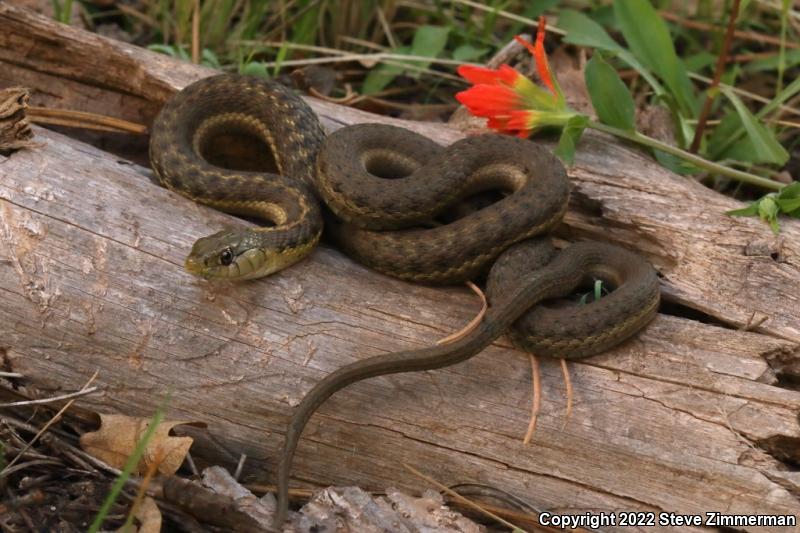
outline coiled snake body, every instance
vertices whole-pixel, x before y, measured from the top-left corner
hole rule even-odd
[[[481,323],[471,333],[452,343],[424,349],[385,354],[349,364],[326,377],[308,392],[292,416],[278,469],[278,510],[275,524],[280,527],[287,513],[289,471],[296,444],[309,417],[331,394],[353,382],[384,374],[435,369],[461,362],[478,353],[507,329],[514,342],[535,353],[560,357],[583,357],[601,352],[632,336],[655,316],[660,298],[655,269],[637,255],[613,245],[587,242],[572,245],[556,255],[549,242],[530,238],[545,233],[561,220],[568,201],[568,182],[562,165],[549,152],[529,141],[498,135],[471,136],[446,148],[409,131],[383,125],[362,125],[343,128],[325,138],[314,112],[288,89],[269,81],[223,74],[193,83],[167,103],[154,123],[150,151],[153,168],[164,185],[199,202],[233,213],[266,218],[273,226],[228,230],[198,240],[186,261],[187,271],[206,278],[248,279],[267,275],[298,261],[317,244],[325,217],[327,230],[347,253],[376,270],[405,279],[446,284],[473,278],[494,263],[488,282],[489,309]],[[271,150],[279,174],[220,168],[203,157],[225,133],[257,138]],[[406,229],[429,222],[458,200],[491,189],[507,193],[502,199],[465,217],[428,229]],[[591,277],[599,277],[616,289],[609,295],[587,305],[553,309],[535,305],[544,300],[568,295]]]

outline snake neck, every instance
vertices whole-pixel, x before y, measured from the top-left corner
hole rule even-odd
[[[269,275],[298,261],[314,248],[320,237],[322,221],[314,189],[315,178],[314,163],[325,136],[312,110],[289,89],[271,81],[244,76],[220,75],[195,82],[173,97],[162,109],[155,121],[150,144],[151,163],[158,178],[165,186],[195,201],[231,213],[259,219],[267,223],[266,227],[226,230],[197,240],[185,263],[188,271],[201,277],[243,280]],[[233,160],[243,168],[222,168],[217,159],[225,146],[235,151],[238,142],[246,144],[253,142],[271,156],[260,158],[274,166],[275,172],[255,171],[247,164]]]

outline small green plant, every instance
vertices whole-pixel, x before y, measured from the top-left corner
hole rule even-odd
[[[161,53],[187,61],[191,60],[190,55],[184,47],[180,45],[151,44],[147,47],[149,50]],[[201,53],[201,59],[200,64],[211,68],[220,69],[221,65],[219,60],[214,52],[210,49],[204,48]]]
[[[775,234],[779,233],[780,227],[778,220],[778,215],[783,214],[795,218],[800,218],[800,182],[795,182],[776,192],[770,193],[755,201],[747,207],[740,209],[728,211],[727,214],[734,216],[757,216],[762,220],[768,223]]]
[[[530,84],[517,72],[505,65],[496,70],[462,66],[458,72],[475,86],[456,96],[475,115],[488,118],[489,127],[526,136],[532,131],[543,127],[556,126],[563,128],[557,154],[568,163],[572,163],[576,146],[585,128],[596,129],[648,147],[662,164],[680,173],[696,173],[704,171],[772,191],[781,191],[781,184],[764,176],[715,162],[715,158],[738,163],[757,170],[756,164],[780,167],[787,162],[789,154],[777,139],[776,133],[762,119],[800,91],[800,80],[795,80],[783,89],[757,113],[752,113],[730,86],[720,85],[719,91],[732,106],[707,141],[694,130],[699,102],[684,64],[678,57],[667,27],[650,3],[614,0],[612,14],[630,49],[618,44],[600,25],[582,13],[566,10],[561,11],[559,26],[566,31],[565,41],[596,49],[584,72],[590,99],[598,117],[596,121],[569,108],[548,65],[543,45],[544,27],[541,20],[535,46],[518,38],[534,55],[540,78],[551,94]],[[677,147],[645,135],[636,130],[634,98],[608,59],[624,62],[636,71],[650,86],[656,101],[665,103],[671,109],[679,134]],[[764,217],[776,216],[778,212],[794,213],[792,191],[766,197],[756,210]],[[699,144],[703,149],[700,156],[690,152],[689,144]]]
[[[608,292],[605,288],[601,279],[597,279],[594,283],[593,291],[585,293],[580,297],[579,304],[584,306],[587,302],[590,295],[593,295],[594,301],[598,301]]]
[[[65,24],[69,24],[71,19],[72,9],[73,4],[72,0],[64,0],[63,4],[60,0],[51,0],[51,4],[53,9],[54,17],[57,21]]]

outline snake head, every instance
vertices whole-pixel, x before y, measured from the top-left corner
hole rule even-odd
[[[280,237],[269,239],[267,235],[260,235],[261,239],[254,237],[252,232],[235,229],[229,229],[198,239],[195,243],[185,262],[185,269],[191,274],[206,279],[223,279],[233,281],[248,280],[270,275],[295,263],[307,255],[316,245],[320,236],[319,231],[307,241],[294,248],[282,246]]]
[[[185,269],[191,274],[206,279],[244,280],[265,276],[272,273],[277,269],[270,269],[266,263],[267,255],[259,248],[252,245],[241,230],[224,230],[212,235],[198,239],[193,246],[185,262]]]

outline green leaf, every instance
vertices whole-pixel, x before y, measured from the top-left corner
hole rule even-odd
[[[253,61],[254,62],[249,62],[240,66],[239,71],[240,74],[260,77],[266,78],[270,77],[268,73],[265,65],[261,62]]]
[[[635,118],[634,101],[628,88],[622,81],[615,69],[604,60],[599,52],[595,53],[585,67],[585,79],[592,103],[600,121],[605,124],[628,131],[633,131],[635,127]]]
[[[741,145],[730,147],[745,133],[745,129],[737,114],[731,113],[723,118],[722,122],[712,133],[709,144],[710,150],[710,155],[712,159],[732,158],[737,160],[752,161],[754,157],[748,154],[754,154],[756,149],[750,147],[749,141],[746,141],[747,155],[736,150],[741,150]],[[777,94],[773,99],[756,113],[757,118],[763,118],[800,92],[800,76]]]
[[[666,92],[658,80],[653,76],[652,72],[636,59],[632,53],[621,46],[596,22],[579,12],[571,10],[562,10],[558,20],[558,27],[567,32],[564,41],[571,44],[595,48],[616,54],[618,58],[626,63],[638,72],[654,90],[656,96],[665,96]]]
[[[794,217],[800,217],[800,182],[796,181],[791,184],[786,186],[780,190],[775,200],[782,212]]]
[[[794,181],[794,182],[784,187],[779,191],[778,198],[783,199],[789,199],[800,198],[800,181]]]
[[[726,158],[724,155],[740,135],[744,133],[744,128],[739,117],[735,112],[731,111],[724,115],[721,121],[713,130],[708,140],[708,145],[707,150],[711,160],[716,160]],[[734,156],[733,159],[740,160]]]
[[[759,201],[758,210],[759,217],[769,223],[772,230],[775,234],[779,233],[780,228],[777,219],[779,208],[773,196],[767,195]]]
[[[315,9],[309,9],[306,13],[301,16],[299,20],[292,25],[292,41],[296,43],[305,44],[314,44],[318,29],[322,29],[319,26],[319,11]]]
[[[757,201],[744,208],[732,210],[725,212],[726,215],[733,216],[753,216],[759,213],[758,201]]]
[[[523,16],[530,19],[536,20],[539,16],[552,7],[558,4],[559,0],[538,0],[529,3],[523,12]]]
[[[362,84],[361,91],[362,94],[374,94],[380,92],[398,76],[403,72],[404,68],[402,64],[386,64],[382,63],[371,69]],[[404,46],[393,50],[393,54],[404,54],[408,55],[410,52],[410,47]]]
[[[569,119],[564,126],[556,149],[554,152],[567,166],[571,166],[574,162],[574,157],[577,145],[585,129],[589,123],[589,118],[584,115],[580,115],[576,114]]]
[[[800,198],[795,198],[791,199],[776,199],[776,202],[780,208],[781,212],[795,216],[800,216]]]
[[[469,44],[465,44],[457,47],[453,52],[452,56],[454,60],[465,62],[477,60],[489,52],[489,48],[478,48]]]
[[[785,164],[789,157],[788,153],[781,145],[774,136],[773,132],[766,127],[754,116],[733,91],[724,87],[719,88],[731,102],[736,110],[743,126],[754,149],[754,163],[768,163],[780,165]]]
[[[661,78],[670,90],[682,113],[687,116],[695,116],[697,105],[693,87],[683,64],[678,58],[667,26],[653,7],[649,0],[614,0],[614,13],[625,39],[634,55],[647,67]]]
[[[394,80],[394,78],[403,72],[403,68],[401,65],[389,64],[380,64],[371,69],[365,78],[361,88],[361,93],[367,95],[378,93]]]
[[[757,72],[778,69],[780,57],[777,54],[763,59],[755,60],[747,63],[744,67],[745,72]],[[800,49],[794,49],[786,51],[784,59],[785,63],[784,68],[788,69],[800,64]]]
[[[609,51],[619,52],[624,50],[605,30],[604,28],[582,13],[573,10],[565,9],[560,12],[558,20],[558,27],[566,32],[564,39],[566,43]]]
[[[690,175],[699,173],[701,169],[693,164],[679,157],[660,150],[653,150],[653,154],[658,162],[663,166],[676,173],[682,175]]]
[[[416,30],[412,43],[411,52],[412,55],[431,57],[436,57],[444,50],[447,40],[449,34],[450,28],[438,26],[423,25]]]
[[[753,216],[757,214],[761,220],[768,222],[774,234],[778,234],[780,230],[780,226],[778,222],[778,216],[782,209],[777,198],[778,193],[769,193],[748,206],[743,208],[726,212],[727,215],[734,216]],[[793,200],[788,201],[793,203]]]
[[[289,51],[289,47],[287,42],[283,42],[276,55],[274,63],[273,72],[273,76],[277,77],[282,67],[282,63],[286,60],[287,55]]]
[[[435,26],[421,26],[416,32],[411,47],[406,46],[395,49],[392,53],[428,57],[436,57],[445,49],[450,28]],[[362,94],[374,94],[380,92],[398,76],[406,71],[402,64],[393,63],[391,64],[385,63],[377,66],[370,71],[363,82],[361,90]],[[407,63],[416,67],[418,67],[406,75],[416,78],[422,74],[418,69],[430,67],[431,62],[414,60]]]
[[[410,55],[429,57],[436,57],[445,49],[450,29],[446,27],[425,25],[418,28],[415,34],[412,42]],[[415,61],[413,64],[421,68],[426,68],[430,66],[431,62],[425,62]],[[416,70],[409,73],[410,76],[416,79],[421,75],[420,71]]]
[[[177,57],[177,53],[175,47],[170,45],[162,44],[155,43],[157,44],[151,44],[147,46],[147,49],[155,52],[167,55],[173,57]]]
[[[704,68],[713,66],[716,62],[716,57],[707,51],[704,50],[684,58],[685,68],[692,72],[698,72],[704,69]]]
[[[221,66],[217,56],[212,50],[204,48],[201,54],[201,64],[212,68],[219,69],[221,68]]]

